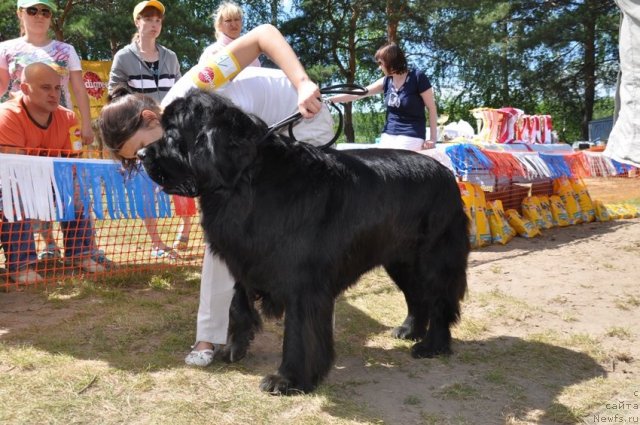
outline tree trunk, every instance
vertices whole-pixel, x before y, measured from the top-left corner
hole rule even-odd
[[[595,101],[596,75],[596,13],[599,0],[587,0],[586,6],[590,12],[583,15],[584,19],[583,23],[584,27],[584,59],[583,76],[585,85],[584,94],[584,110],[581,129],[583,140],[588,140],[589,135],[588,130],[588,126],[593,117],[593,112]]]
[[[502,106],[511,106],[510,92],[509,79],[510,65],[509,56],[509,45],[510,41],[509,26],[509,22],[506,18],[503,24],[504,35],[503,41],[501,63],[501,72],[502,100],[501,98]]]
[[[386,4],[387,26],[387,38],[388,42],[398,43],[398,28],[400,16],[401,16],[405,9],[405,5],[404,0],[387,0]]]
[[[359,11],[354,10],[349,21],[348,48],[349,53],[348,66],[346,78],[348,84],[353,84],[355,81],[355,77],[357,69],[356,48],[356,36],[358,20],[360,16]],[[355,143],[355,130],[353,124],[353,103],[351,102],[344,105],[344,132],[347,143]]]

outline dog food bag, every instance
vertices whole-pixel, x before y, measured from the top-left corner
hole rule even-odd
[[[539,199],[535,196],[531,196],[524,199],[521,204],[522,213],[523,217],[529,219],[538,229],[542,229],[546,228],[546,223],[542,217],[542,210]]]
[[[468,231],[470,243],[472,248],[477,248],[477,235],[475,217],[475,209],[474,205],[475,199],[473,194],[474,192],[474,188],[472,184],[468,182],[458,182],[459,187],[464,206],[465,213],[466,213],[469,219],[469,227]]]
[[[611,219],[611,220],[615,220],[622,219],[623,217],[623,213],[618,204],[605,204],[605,207]]]
[[[581,179],[577,179],[573,178],[575,179],[570,179],[570,182],[574,191],[578,196],[579,203],[583,216],[583,220],[586,222],[593,222],[595,219],[595,210],[592,199],[588,192],[587,187]]]
[[[636,218],[640,217],[640,208],[637,207],[637,206],[630,204],[626,204],[627,207],[631,214],[632,214],[632,218]]]
[[[584,222],[578,196],[574,191],[568,178],[566,177],[561,177],[553,181],[554,194],[559,195],[565,206],[565,209],[568,215],[569,223],[572,224],[578,224]]]
[[[493,243],[498,243],[503,245],[509,242],[516,234],[515,230],[510,226],[502,205],[501,200],[496,200],[487,202],[487,209],[486,211],[489,222],[491,233]]]
[[[611,216],[610,216],[608,208],[605,206],[603,202],[598,200],[594,200],[593,202],[595,211],[595,216],[597,221],[604,222],[612,220]]]
[[[540,235],[540,230],[529,220],[523,217],[519,214],[517,210],[513,209],[509,209],[505,212],[509,223],[516,231],[518,235],[527,238],[532,238],[536,236]]]
[[[544,229],[548,229],[558,225],[557,224],[554,219],[551,210],[550,201],[548,196],[544,195],[540,195],[538,198],[542,212],[542,217],[545,223]]]
[[[553,195],[549,198],[551,210],[553,217],[554,221],[558,227],[565,227],[570,225],[571,223],[564,204],[559,195]]]
[[[487,206],[484,192],[479,185],[474,185],[474,193],[476,220],[476,227],[477,243],[479,247],[491,245],[492,239],[489,221],[487,217],[486,210]]]
[[[619,204],[618,208],[622,216],[622,218],[627,219],[635,218],[638,216],[638,212],[637,208],[630,204]]]

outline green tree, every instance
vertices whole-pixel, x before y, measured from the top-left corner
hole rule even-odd
[[[455,112],[476,106],[498,107],[515,106],[529,113],[549,113],[562,123],[565,138],[586,137],[588,121],[592,118],[598,84],[606,88],[614,83],[617,9],[612,1],[562,1],[526,0],[515,2],[492,0],[470,1],[462,0],[441,11],[432,28],[436,47],[441,59],[435,69],[435,75],[444,83],[449,96],[445,104]]]

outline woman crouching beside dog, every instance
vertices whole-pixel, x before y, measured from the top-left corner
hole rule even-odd
[[[257,115],[269,125],[280,121],[299,110],[304,118],[295,125],[293,132],[297,140],[319,145],[327,143],[333,136],[333,121],[327,107],[319,99],[320,93],[317,85],[311,81],[290,46],[279,31],[271,25],[262,25],[235,40],[219,53],[194,67],[173,86],[160,105],[152,99],[143,95],[130,93],[125,86],[113,91],[110,103],[102,109],[100,124],[103,140],[115,158],[130,170],[137,167],[137,151],[161,138],[164,133],[161,123],[162,109],[176,98],[184,97],[190,89],[197,88],[218,93],[226,97],[246,112]],[[213,362],[216,351],[226,344],[229,321],[229,310],[234,293],[234,280],[224,262],[210,251],[207,245],[203,262],[195,344],[185,359],[187,365],[206,367]],[[251,67],[244,69],[262,53],[270,57],[282,70]],[[226,360],[237,361],[245,354],[228,352],[222,354]]]

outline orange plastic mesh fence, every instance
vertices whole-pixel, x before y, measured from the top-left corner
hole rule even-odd
[[[50,221],[8,219],[0,206],[2,252],[0,256],[0,290],[28,286],[56,284],[70,279],[81,278],[97,281],[105,280],[115,276],[124,276],[142,272],[159,271],[178,266],[200,266],[204,252],[203,233],[200,225],[196,200],[172,196],[170,200],[170,215],[163,218],[134,218],[112,219],[107,212],[106,198],[101,204],[106,210],[96,216],[95,210],[89,211],[78,201],[74,199],[76,220]],[[86,158],[109,158],[102,153],[85,151],[82,156]],[[23,189],[29,189],[20,187],[18,196],[13,196],[13,202],[24,203]],[[41,188],[34,188],[36,198],[40,192]],[[5,195],[10,184],[5,182]],[[110,160],[104,164],[112,165]],[[8,155],[2,158],[7,161]]]
[[[200,266],[204,251],[203,235],[198,216],[192,216],[192,227],[187,239],[179,237],[182,217],[161,218],[156,220],[157,233],[168,248],[154,246],[143,219],[98,220],[92,219],[88,221],[91,225],[90,229],[76,228],[76,234],[91,233],[91,246],[75,255],[69,254],[65,248],[84,243],[67,228],[66,237],[62,230],[63,222],[28,222],[17,228],[9,231],[6,236],[11,240],[23,239],[31,233],[35,240],[36,251],[34,256],[26,244],[16,244],[17,248],[10,255],[28,256],[18,267],[12,270],[6,255],[0,257],[0,288],[19,287],[23,285],[56,284],[64,280],[81,277],[93,280],[103,280],[116,275],[128,275],[141,272],[158,271],[177,266]]]
[[[102,281],[117,276],[130,276],[140,272],[159,271],[181,266],[200,267],[204,253],[203,233],[195,204],[185,198],[171,197],[171,216],[167,218],[147,219],[113,219],[104,214],[105,219],[97,219],[94,210],[89,213],[81,209],[87,219],[68,222],[31,220],[10,223],[3,219],[1,232],[4,255],[0,255],[0,290],[9,290],[25,286],[50,285],[79,277],[96,281]],[[485,191],[487,201],[500,199],[505,209],[514,208],[519,210],[523,198],[532,195],[552,194],[554,182],[550,179],[542,179],[526,182],[503,179]],[[631,175],[596,180],[614,181],[629,177],[639,177],[637,172]],[[186,220],[191,222],[191,231],[181,232]],[[101,156],[91,152],[93,158]],[[639,183],[638,178],[628,179]],[[30,246],[29,239],[34,242]]]

